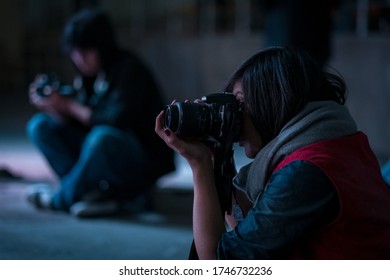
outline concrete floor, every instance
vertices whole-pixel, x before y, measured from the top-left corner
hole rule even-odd
[[[78,219],[64,213],[57,213],[46,211],[38,211],[27,204],[24,193],[26,186],[26,182],[0,182],[0,189],[0,249],[0,260],[116,260],[120,259],[129,260],[148,260],[153,259],[164,260],[187,259],[188,250],[192,240],[191,217],[189,212],[179,215],[155,212],[150,212],[139,214],[126,213],[119,215],[102,218],[86,219]]]
[[[128,212],[102,218],[84,219],[75,218],[65,213],[37,210],[26,201],[25,196],[26,187],[33,182],[21,179],[9,179],[1,178],[0,186],[0,259],[22,260],[83,259],[93,260],[100,259],[107,259],[114,260],[118,259],[141,260],[155,259],[159,260],[186,259],[192,239],[191,218],[190,208],[192,196],[191,191],[184,191],[162,190],[155,194],[153,198],[157,201],[155,210],[143,213],[134,213]]]
[[[143,260],[151,259],[164,260],[186,259],[192,240],[191,215],[192,193],[190,188],[185,189],[175,188],[171,189],[165,188],[160,189],[154,193],[153,198],[155,210],[143,213],[136,213],[126,212],[116,215],[102,218],[84,219],[75,218],[65,213],[37,210],[26,201],[25,195],[26,187],[35,182],[52,180],[50,171],[39,156],[32,149],[28,149],[29,144],[0,145],[1,161],[2,169],[8,171],[21,178],[8,178],[4,172],[0,182],[0,260],[38,260],[45,259],[77,260],[116,259]]]
[[[189,215],[172,216],[156,212],[150,212],[133,215],[129,213],[104,218],[86,219],[76,219],[64,213],[56,213],[44,211],[37,211],[25,202],[23,193],[27,184],[11,182],[13,183],[1,183],[0,200],[1,205],[0,210],[0,237],[2,241],[0,245],[0,260],[7,260],[116,260],[120,259],[133,260],[147,260],[151,259],[164,260],[186,259],[192,238],[192,233]]]

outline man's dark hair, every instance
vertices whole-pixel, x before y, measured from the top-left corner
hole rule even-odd
[[[99,9],[86,9],[80,11],[71,17],[65,25],[62,37],[62,48],[65,53],[70,53],[75,47],[82,50],[91,49],[97,49],[104,66],[105,66],[118,49],[113,28],[108,15]]]

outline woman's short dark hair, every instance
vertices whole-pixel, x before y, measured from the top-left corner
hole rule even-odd
[[[305,106],[309,101],[333,100],[341,104],[345,103],[346,89],[345,83],[340,75],[333,74],[323,71],[307,53],[290,47],[273,47],[261,51],[257,53],[244,62],[233,74],[230,78],[225,88],[225,91],[232,92],[235,82],[241,82],[244,93],[245,103],[253,122],[265,145],[278,135],[283,126]]]
[[[75,47],[82,50],[91,49],[97,49],[103,62],[108,61],[111,55],[117,50],[117,46],[112,25],[108,16],[106,13],[99,9],[84,9],[72,16],[65,25],[62,37],[62,48],[65,53],[70,53]]]

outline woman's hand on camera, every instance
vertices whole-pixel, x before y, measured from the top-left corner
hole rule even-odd
[[[181,155],[187,160],[193,169],[197,164],[203,164],[208,161],[212,161],[212,153],[209,147],[204,143],[196,139],[187,139],[181,138],[177,136],[169,129],[165,129],[163,126],[164,113],[163,111],[157,116],[155,126],[155,131],[165,142],[168,146]],[[176,100],[171,103],[175,104]],[[188,102],[188,100],[185,101]]]
[[[197,164],[202,164],[206,161],[212,161],[212,154],[210,148],[199,140],[191,139],[183,139],[175,135],[172,131],[168,129],[164,129],[163,124],[164,112],[161,112],[156,119],[155,127],[155,131],[165,142],[169,147],[178,153],[186,159],[193,169]]]
[[[200,141],[195,139],[184,139],[177,136],[169,129],[164,129],[163,123],[164,115],[163,111],[156,117],[155,131],[166,143],[171,148],[184,157],[188,162],[193,172],[194,194],[193,217],[193,224],[194,238],[198,255],[200,259],[215,259],[217,243],[221,235],[225,230],[224,224],[216,190],[214,173],[213,168],[213,154],[211,150],[207,145]]]

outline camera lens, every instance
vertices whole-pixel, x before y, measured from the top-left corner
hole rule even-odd
[[[175,132],[178,130],[179,122],[179,117],[178,106],[173,105],[169,105],[165,107],[164,112],[164,127],[165,129],[169,129]]]
[[[176,135],[187,137],[202,137],[206,136],[209,131],[211,124],[211,116],[209,107],[205,104],[201,103],[183,103],[179,102],[172,105],[166,106],[164,110],[164,128],[167,128],[173,131]]]

